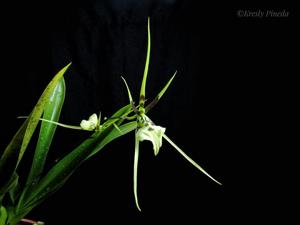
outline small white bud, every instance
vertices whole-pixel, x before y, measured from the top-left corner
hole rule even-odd
[[[98,124],[98,118],[96,114],[95,113],[91,115],[88,120],[82,120],[80,124],[80,127],[84,130],[92,131],[95,130]]]

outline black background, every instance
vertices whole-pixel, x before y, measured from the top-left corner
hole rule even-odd
[[[141,145],[138,191],[142,214],[135,207],[132,187],[134,135],[130,134],[107,147],[78,170],[63,188],[31,213],[28,217],[44,221],[48,224],[78,223],[83,224],[119,221],[141,224],[146,221],[158,222],[163,221],[183,220],[185,224],[212,224],[226,221],[241,224],[245,221],[268,221],[281,215],[265,212],[271,207],[276,210],[280,198],[276,191],[286,177],[277,165],[275,147],[280,148],[281,140],[276,138],[279,122],[274,123],[283,110],[278,102],[284,102],[283,95],[288,84],[283,81],[291,72],[289,57],[293,49],[291,43],[293,27],[291,22],[295,16],[293,8],[280,5],[258,5],[214,3],[198,3],[194,1],[165,0],[161,1],[107,1],[75,1],[69,4],[56,1],[11,4],[1,7],[1,58],[2,70],[1,83],[2,113],[1,150],[5,147],[21,122],[15,117],[28,114],[52,76],[69,61],[74,62],[65,77],[67,87],[66,98],[60,122],[75,125],[96,111],[108,116],[127,103],[127,92],[119,76],[124,75],[137,100],[144,66],[146,52],[147,16],[151,17],[152,48],[147,86],[147,97],[154,97],[177,69],[178,73],[169,90],[149,115],[156,123],[167,128],[167,134],[195,160],[224,185],[218,186],[190,165],[165,142],[158,157],[154,157],[151,145],[147,142]],[[88,136],[81,132],[59,128],[49,156],[48,168]],[[270,9],[290,11],[289,18],[239,18],[236,12],[241,9],[260,10]],[[26,171],[28,160],[22,167]]]

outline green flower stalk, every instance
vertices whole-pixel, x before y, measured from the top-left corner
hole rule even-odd
[[[102,127],[100,124],[101,120],[101,114],[100,112],[99,118],[99,120],[96,114],[97,113],[93,113],[88,119],[88,120],[83,119],[80,123],[80,126],[69,125],[53,121],[41,118],[39,120],[54,124],[65,128],[81,130],[90,131],[100,131]],[[17,118],[28,118],[28,116],[20,116]]]
[[[132,109],[135,113],[137,124],[135,131],[135,144],[134,163],[133,184],[136,207],[141,211],[139,204],[137,190],[138,163],[139,153],[139,143],[145,140],[152,143],[155,157],[158,154],[161,147],[163,138],[168,142],[187,160],[194,166],[211,179],[218,184],[221,185],[221,183],[219,182],[210,175],[199,165],[193,160],[182,150],[165,134],[166,128],[156,125],[152,121],[146,114],[160,99],[168,88],[171,83],[176,75],[177,70],[165,86],[154,99],[154,100],[145,107],[146,86],[150,57],[151,36],[150,33],[150,20],[148,17],[148,40],[146,60],[144,72],[141,86],[139,103],[138,107],[135,106],[132,97],[131,93],[126,80],[122,77],[128,92],[129,100],[132,106]]]

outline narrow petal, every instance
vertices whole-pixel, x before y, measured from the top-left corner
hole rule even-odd
[[[133,99],[128,85],[124,77],[121,76],[122,79],[126,87],[128,94],[129,99],[129,103],[132,103],[133,101]]]
[[[140,104],[142,108],[144,106],[145,96],[146,83],[148,72],[150,57],[151,42],[150,25],[150,18],[148,17],[148,35],[147,52],[145,65],[144,72],[141,86],[140,95]]]
[[[186,159],[194,166],[207,176],[215,182],[220,185],[223,185],[215,179],[210,175],[199,165],[187,155],[170,139],[169,139],[164,133],[163,136],[177,151]]]
[[[154,100],[147,105],[145,109],[146,113],[157,104],[160,99],[164,94],[170,85],[177,73],[177,71],[175,71],[175,72],[171,78],[168,82],[164,87],[154,99]]]
[[[96,114],[95,113],[91,115],[88,120],[92,123],[96,125],[98,122],[98,118]]]
[[[140,212],[141,210],[141,209],[138,202],[137,187],[137,183],[138,167],[139,150],[139,141],[137,137],[135,137],[135,145],[134,162],[134,181],[133,179],[134,185],[134,192],[135,202],[137,207]]]

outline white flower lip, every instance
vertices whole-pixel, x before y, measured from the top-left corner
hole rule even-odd
[[[138,141],[142,141],[147,140],[151,142],[152,142],[153,146],[154,153],[156,156],[159,152],[159,150],[162,145],[162,138],[165,132],[166,128],[148,123],[148,124],[143,127],[139,128],[136,134]]]
[[[80,124],[80,127],[84,130],[92,131],[96,129],[98,122],[98,118],[96,114],[95,113],[91,115],[88,120],[82,120]]]

